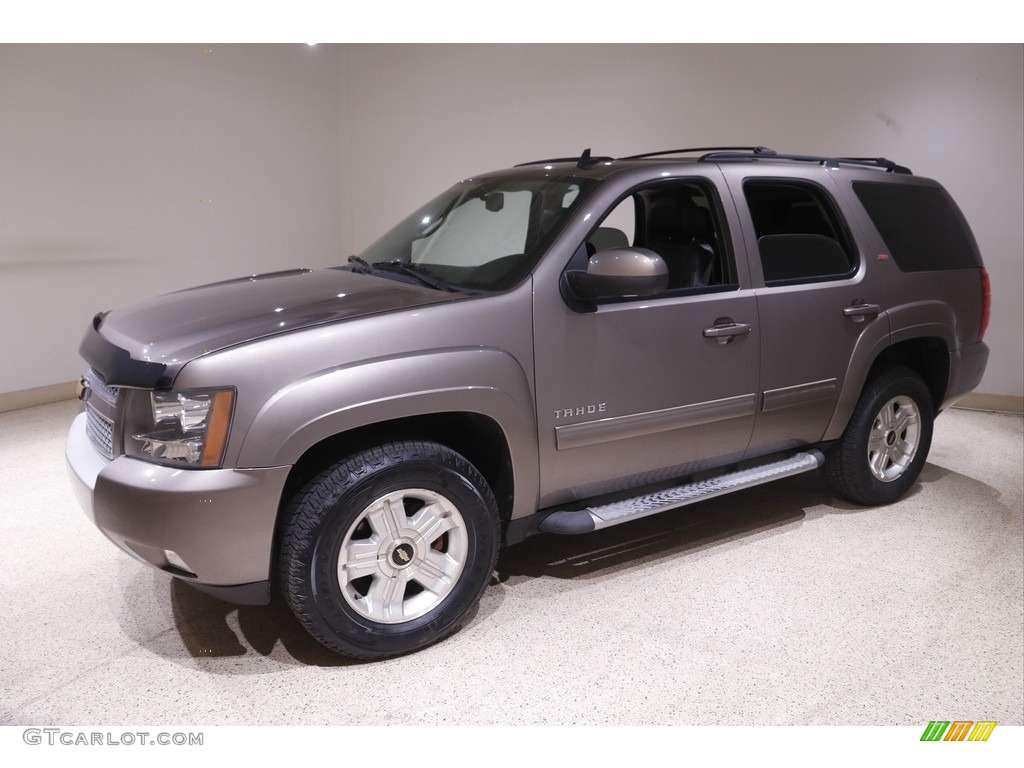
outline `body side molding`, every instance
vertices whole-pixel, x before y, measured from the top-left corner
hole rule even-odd
[[[756,406],[756,395],[752,393],[722,399],[646,412],[563,425],[555,428],[557,450],[563,450],[651,434],[752,415]]]

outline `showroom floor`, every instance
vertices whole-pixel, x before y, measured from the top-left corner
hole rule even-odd
[[[930,460],[911,495],[889,508],[861,509],[833,500],[816,474],[804,475],[582,538],[538,537],[507,551],[475,617],[454,637],[415,655],[377,663],[354,663],[332,655],[307,636],[280,600],[264,608],[233,606],[203,595],[133,561],[105,540],[77,508],[63,466],[63,439],[78,404],[67,402],[0,414],[0,629],[0,725],[301,724],[921,724],[936,719],[996,720],[1001,724],[1024,724],[1024,538],[1022,530],[1022,416],[952,410],[939,419]]]

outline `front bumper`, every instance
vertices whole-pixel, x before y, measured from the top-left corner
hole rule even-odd
[[[85,513],[110,540],[133,557],[221,598],[242,603],[259,604],[268,602],[273,540],[278,507],[290,467],[205,470],[166,467],[123,456],[109,462],[96,451],[86,435],[84,413],[74,420],[67,441],[66,458],[76,496]]]

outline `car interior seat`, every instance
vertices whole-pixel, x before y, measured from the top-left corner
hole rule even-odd
[[[676,195],[656,197],[647,201],[646,207],[645,246],[662,256],[669,268],[670,288],[683,288],[707,285],[712,270],[714,257],[711,239],[713,235],[708,212],[703,210],[686,197]]]

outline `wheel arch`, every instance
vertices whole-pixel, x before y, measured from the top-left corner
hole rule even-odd
[[[887,348],[877,357],[867,375],[866,381],[871,382],[886,371],[896,367],[905,367],[911,369],[921,377],[929,391],[931,397],[932,414],[936,415],[945,395],[949,383],[950,367],[950,354],[946,343],[943,339],[935,337],[920,337],[899,342]]]
[[[513,512],[515,497],[515,476],[508,440],[502,427],[492,418],[483,414],[464,411],[453,411],[414,415],[365,424],[325,438],[310,446],[293,465],[286,481],[281,503],[282,507],[295,492],[310,479],[331,465],[362,450],[384,443],[411,440],[435,442],[454,450],[474,465],[487,482],[494,494],[503,523],[507,523]]]
[[[870,365],[862,369],[863,373],[855,380],[848,374],[839,406],[824,436],[825,441],[838,439],[843,433],[862,392],[867,385],[892,368],[903,367],[911,369],[922,378],[931,396],[931,411],[933,416],[937,414],[948,387],[950,374],[950,354],[948,342],[939,336],[920,336],[899,341],[879,349]]]

